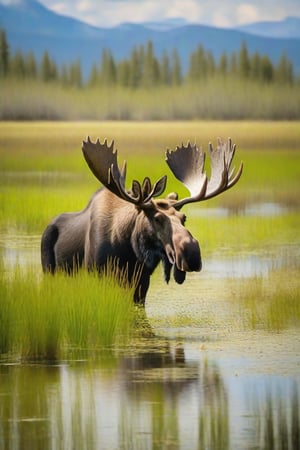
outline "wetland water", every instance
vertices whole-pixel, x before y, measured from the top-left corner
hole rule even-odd
[[[148,297],[145,312],[138,315],[143,327],[137,326],[136,336],[125,347],[102,350],[98,356],[86,357],[85,352],[75,353],[67,360],[50,364],[23,363],[4,361],[0,364],[0,449],[191,449],[298,449],[300,442],[300,342],[299,323],[289,316],[284,327],[266,325],[268,312],[262,309],[258,322],[253,324],[251,304],[239,299],[243,289],[251,290],[253,285],[247,279],[260,279],[267,283],[269,275],[279,269],[281,278],[291,281],[291,273],[296,274],[300,266],[299,247],[278,242],[278,248],[271,253],[260,243],[258,252],[253,249],[232,255],[229,249],[205,259],[202,273],[189,275],[185,284],[179,287],[172,280],[169,286],[164,284],[160,270],[154,275]],[[34,265],[39,269],[39,237],[13,232],[0,235],[1,255],[10,271],[17,263],[21,266]],[[263,221],[265,216],[286,214],[287,210],[273,204],[265,208],[259,205],[242,212],[247,216],[259,215]],[[227,215],[229,211],[216,209],[205,211],[215,217]],[[264,303],[264,298],[255,298],[255,308]],[[282,306],[281,315],[287,314]],[[200,223],[203,210],[197,219]]]

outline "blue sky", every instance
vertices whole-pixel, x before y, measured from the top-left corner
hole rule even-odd
[[[103,27],[112,26],[124,22],[134,22],[155,21],[170,18],[183,18],[191,22],[212,25],[222,27],[234,27],[238,25],[264,20],[280,20],[288,16],[295,16],[300,17],[300,0],[258,0],[250,1],[228,0],[223,1],[211,0],[39,0],[42,4],[58,13],[74,17],[90,24]]]

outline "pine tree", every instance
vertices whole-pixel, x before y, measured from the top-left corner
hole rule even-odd
[[[246,78],[249,76],[250,70],[250,65],[248,53],[248,50],[245,42],[243,41],[239,52],[238,61],[238,72],[240,77],[242,78]]]
[[[195,52],[192,52],[190,56],[190,60],[188,72],[188,78],[192,81],[197,81],[206,77],[207,73],[207,64],[205,52],[202,46],[203,45],[199,45]]]
[[[258,52],[255,52],[251,58],[250,59],[250,70],[249,72],[250,76],[252,79],[257,81],[262,79],[261,59],[261,58]]]
[[[9,68],[9,46],[6,38],[6,34],[4,30],[0,28],[0,77],[4,77],[7,76]]]
[[[171,71],[169,57],[167,52],[165,50],[162,57],[161,66],[161,80],[164,85],[170,85],[171,83]]]
[[[143,71],[142,67],[143,63],[142,56],[141,52],[136,48],[134,48],[131,54],[130,61],[129,60],[127,71],[128,69],[128,84],[126,84],[132,88],[136,88],[141,85],[143,75]],[[125,66],[124,69],[125,71]]]
[[[176,86],[180,85],[182,82],[182,73],[180,59],[176,48],[175,48],[172,53],[172,84]]]
[[[26,69],[24,60],[23,55],[20,50],[17,50],[15,54],[13,56],[10,61],[10,73],[16,78],[20,79],[24,79],[26,75]]]
[[[211,76],[215,74],[216,68],[216,66],[214,58],[212,52],[208,51],[206,53],[206,72],[207,76]]]
[[[100,74],[101,82],[105,85],[112,85],[116,83],[117,75],[115,62],[111,52],[107,50],[104,49],[102,53]]]
[[[25,60],[25,66],[26,76],[27,76],[32,79],[35,79],[37,76],[37,66],[34,54],[32,53],[34,52],[30,52],[27,56]]]
[[[288,84],[292,84],[294,80],[293,69],[293,67],[291,63],[288,59],[285,53],[283,53],[276,68],[275,73],[275,78],[277,82],[285,84],[288,83]]]
[[[47,82],[51,81],[51,80],[53,76],[53,72],[52,63],[50,59],[49,55],[47,51],[45,51],[42,58],[41,65],[41,77],[42,81]]]
[[[230,57],[229,70],[230,77],[231,76],[236,76],[238,71],[237,66],[237,57],[235,52],[233,52]]]
[[[59,79],[63,86],[68,86],[70,84],[70,80],[68,66],[66,64],[62,64]]]
[[[82,87],[82,76],[81,65],[80,60],[77,60],[75,63],[71,64],[70,69],[70,84],[75,87],[79,88]]]
[[[228,71],[228,65],[227,54],[224,52],[223,52],[220,58],[218,70],[220,74],[221,75],[225,77],[227,75]]]
[[[261,58],[261,77],[263,81],[268,83],[272,81],[274,76],[274,69],[272,64],[268,56],[266,55]]]
[[[88,81],[88,84],[91,86],[96,86],[99,82],[100,76],[99,71],[97,65],[98,64],[93,64],[91,70]]]
[[[154,55],[153,44],[151,41],[148,41],[146,50],[145,54],[144,63],[143,68],[144,66],[143,75],[143,85],[147,88],[153,87],[154,86],[158,84],[160,80],[160,70],[158,61]]]
[[[124,87],[129,87],[132,81],[131,78],[131,72],[130,63],[129,61],[125,59],[118,64],[117,69],[117,79],[119,84]]]

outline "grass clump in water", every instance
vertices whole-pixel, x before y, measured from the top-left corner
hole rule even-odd
[[[133,287],[119,285],[112,270],[100,278],[98,274],[81,271],[75,276],[67,276],[63,273],[57,273],[54,277],[50,275],[39,277],[35,269],[31,268],[23,271],[19,267],[13,274],[7,275],[1,269],[0,289],[2,300],[0,306],[0,325],[1,329],[0,346],[0,353],[15,357],[30,360],[56,360],[67,354],[69,349],[90,350],[99,349],[110,346],[120,339],[124,340],[129,336],[133,318]]]
[[[283,270],[272,271],[268,277],[256,277],[243,281],[237,294],[238,300],[241,304],[242,308],[247,311],[245,320],[251,329],[259,329],[263,328],[272,331],[280,331],[292,327],[298,327],[300,323],[300,280],[296,269],[289,269],[289,279],[287,280],[287,272]]]

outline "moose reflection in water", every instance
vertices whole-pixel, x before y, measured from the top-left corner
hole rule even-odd
[[[187,272],[200,271],[202,266],[199,243],[184,226],[186,216],[179,211],[186,204],[210,199],[235,185],[242,174],[242,163],[236,174],[230,167],[235,151],[235,147],[229,138],[227,146],[220,139],[216,149],[209,145],[211,175],[209,180],[204,170],[205,153],[195,145],[182,146],[166,153],[166,162],[177,179],[185,185],[190,192],[190,196],[179,200],[177,193],[171,193],[163,199],[153,199],[165,192],[167,176],[163,176],[153,185],[147,176],[142,184],[134,180],[130,191],[125,189],[126,161],[120,171],[117,160],[117,151],[113,151],[113,141],[109,147],[106,140],[101,144],[99,139],[94,143],[88,138],[83,144],[83,154],[92,172],[105,187],[96,192],[85,209],[76,213],[64,213],[55,218],[44,231],[41,244],[41,255],[43,270],[54,273],[57,268],[62,268],[68,272],[72,272],[83,265],[89,270],[96,268],[100,273],[106,267],[109,261],[113,261],[118,271],[125,275],[127,282],[136,284],[134,299],[136,303],[144,304],[150,281],[150,277],[161,260],[163,264],[165,280],[169,281],[172,268],[175,281],[180,284],[184,282]]]
[[[299,384],[296,379],[283,377],[267,377],[259,382],[256,377],[232,377],[228,380],[222,373],[222,369],[214,360],[204,357],[199,361],[188,358],[184,347],[177,343],[163,339],[151,338],[136,353],[118,358],[103,358],[99,364],[81,361],[52,366],[36,365],[21,366],[17,365],[0,365],[0,448],[41,448],[45,450],[54,448],[95,449],[115,448],[132,449],[174,448],[178,450],[212,448],[217,450],[254,448],[261,449],[299,449]]]

